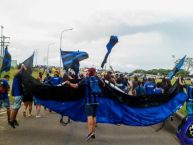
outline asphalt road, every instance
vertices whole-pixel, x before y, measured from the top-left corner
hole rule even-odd
[[[86,142],[85,137],[87,133],[86,124],[77,122],[72,122],[66,126],[62,126],[59,122],[59,115],[55,113],[50,113],[46,111],[42,110],[42,118],[35,118],[35,116],[24,118],[21,114],[22,111],[20,109],[19,119],[20,126],[15,129],[11,128],[7,123],[6,118],[6,114],[0,114],[0,145],[83,145],[87,144],[100,145],[179,145],[179,143],[175,136],[175,130],[169,126],[171,125],[166,125],[161,131],[157,132],[155,131],[158,126],[144,127],[133,127],[121,125],[121,126],[105,124],[98,124],[96,131],[96,139]]]

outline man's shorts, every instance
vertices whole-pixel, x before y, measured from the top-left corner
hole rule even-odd
[[[14,103],[13,108],[14,110],[18,110],[21,106],[22,100],[22,96],[14,96]]]
[[[85,111],[87,116],[97,117],[96,116],[96,110],[98,106],[98,104],[86,104],[85,107]]]
[[[33,97],[34,105],[40,105],[42,104],[38,103],[38,101],[35,96]]]
[[[10,103],[9,99],[8,94],[1,94],[0,97],[0,109],[4,107],[8,109],[10,108]]]

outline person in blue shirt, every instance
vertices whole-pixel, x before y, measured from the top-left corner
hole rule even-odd
[[[161,83],[157,83],[156,86],[157,87],[153,90],[154,94],[162,94],[163,93],[163,89],[161,87]]]
[[[13,108],[11,113],[9,125],[10,123],[11,127],[15,128],[15,124],[17,126],[19,125],[16,119],[18,113],[18,109],[19,110],[21,106],[23,93],[22,90],[22,72],[27,70],[27,69],[24,64],[22,64],[18,66],[18,70],[16,70],[15,74],[14,72],[14,77],[12,85],[12,96],[14,97],[14,101]]]
[[[50,83],[52,86],[56,86],[62,83],[62,77],[61,79],[60,74],[58,70],[54,71],[54,76],[50,79]]]
[[[150,95],[154,93],[154,91],[153,91],[155,88],[155,84],[153,83],[151,78],[148,78],[147,82],[144,84],[145,92],[147,95]]]
[[[168,93],[170,88],[171,88],[172,84],[171,86],[171,81],[168,79],[166,79],[165,75],[163,79],[162,80],[161,85],[162,89],[163,87],[164,93]]]
[[[57,86],[62,84],[62,78],[60,76],[60,72],[57,70],[54,71],[54,76],[49,79],[48,82],[49,84],[53,86]],[[69,116],[67,122],[64,122],[63,119],[63,115],[61,115],[60,118],[60,123],[65,126],[66,125],[69,123],[70,123],[70,119]],[[52,111],[50,110],[49,110],[50,112]]]
[[[129,86],[128,85],[127,81],[124,79],[124,75],[122,74],[120,74],[119,78],[117,80],[117,87],[124,91],[125,87]]]
[[[96,69],[94,68],[89,68],[88,71],[88,76],[83,79],[77,84],[70,83],[70,81],[66,81],[66,84],[73,88],[77,88],[83,86],[85,87],[85,112],[87,116],[87,120],[88,134],[86,138],[87,141],[95,138],[96,118],[96,111],[98,104],[99,106],[98,99],[98,95],[99,97],[102,91],[101,87],[102,88],[105,85],[103,81],[96,76]]]
[[[1,86],[5,87],[4,88],[4,92],[1,92],[0,95],[0,109],[4,106],[7,110],[7,120],[9,124],[10,118],[10,103],[8,94],[10,87],[8,82],[10,77],[8,76],[10,75],[6,75],[2,78],[4,79],[1,79]]]
[[[135,96],[141,96],[145,94],[145,90],[141,82],[139,80],[138,83],[134,90],[135,90],[134,95]]]
[[[51,85],[50,82],[51,78],[52,78],[49,73],[46,73],[46,76],[43,81],[43,84],[50,85]]]

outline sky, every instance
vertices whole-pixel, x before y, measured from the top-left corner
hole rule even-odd
[[[73,28],[73,30],[65,31],[62,36],[62,50],[66,50],[70,51],[79,50],[88,52],[89,58],[81,62],[81,67],[90,67],[94,66],[99,68],[107,51],[106,46],[111,35],[117,35],[120,41],[114,47],[106,65],[107,70],[111,66],[116,70],[130,72],[136,69],[147,69],[162,68],[169,69],[173,68],[175,59],[181,58],[185,55],[192,58],[193,52],[193,0],[187,0],[114,0],[67,0],[1,0],[0,7],[0,25],[4,26],[3,34],[10,37],[10,44],[9,48],[12,58],[19,62],[23,61],[32,54],[35,49],[37,53],[35,57],[34,64],[47,64],[47,56],[48,58],[48,65],[60,66],[60,37],[63,30]],[[175,58],[172,57],[174,54]]]

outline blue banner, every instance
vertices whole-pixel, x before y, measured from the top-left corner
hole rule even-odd
[[[99,104],[97,110],[96,118],[98,123],[122,124],[133,126],[147,126],[159,123],[164,121],[165,120],[179,109],[183,105],[187,98],[187,96],[184,92],[180,92],[182,93],[179,93],[166,103],[159,106],[144,108],[137,108],[126,105],[123,104],[119,102],[106,97],[100,97],[99,100]],[[85,112],[85,102],[84,98],[74,101],[59,102],[59,101],[46,100],[36,97],[37,101],[42,105],[56,112],[65,116],[69,116],[72,120],[77,121],[86,122],[87,118]]]

